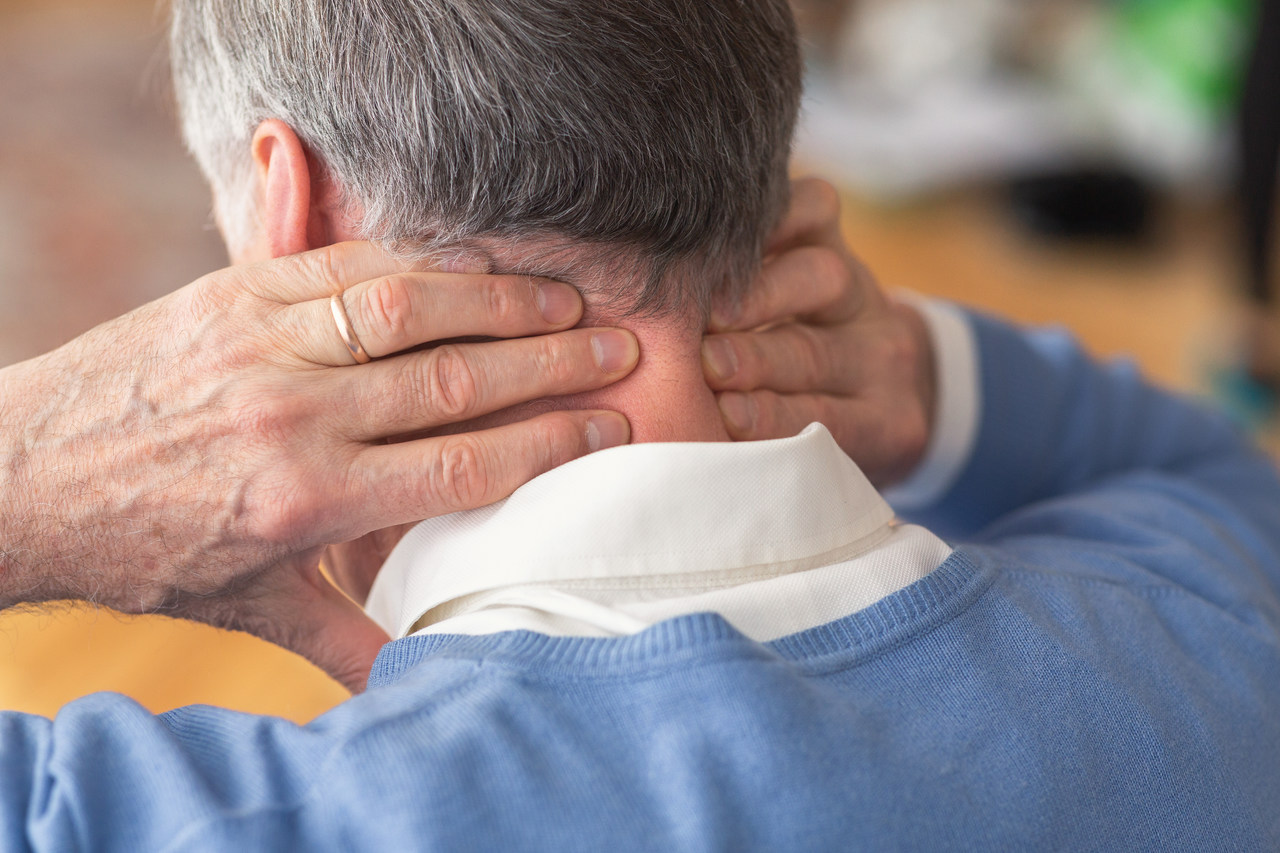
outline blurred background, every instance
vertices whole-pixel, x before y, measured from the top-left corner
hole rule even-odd
[[[843,188],[849,242],[885,284],[956,300],[1032,323],[1065,325],[1099,356],[1132,358],[1153,381],[1222,406],[1273,451],[1280,450],[1275,401],[1280,382],[1280,313],[1273,309],[1270,256],[1280,107],[1279,35],[1257,50],[1261,34],[1276,30],[1275,7],[1256,0],[796,0],[809,56],[808,92],[797,151],[797,171],[824,174]],[[226,263],[200,176],[177,140],[163,51],[163,9],[152,0],[0,0],[0,365],[32,357]],[[53,715],[64,702],[96,690],[118,689],[156,711],[197,701],[306,721],[346,697],[342,689],[304,661],[253,638],[159,617],[127,618],[104,610],[64,605],[0,614],[0,707]]]

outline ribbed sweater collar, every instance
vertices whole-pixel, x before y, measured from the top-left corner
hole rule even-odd
[[[687,664],[691,656],[716,656],[717,647],[725,655],[773,654],[813,670],[852,666],[890,646],[935,627],[967,609],[990,586],[995,574],[970,555],[958,550],[933,573],[870,606],[833,622],[762,644],[752,642],[716,613],[698,613],[667,620],[634,635],[612,638],[553,637],[524,630],[479,636],[432,634],[407,637],[385,645],[375,662],[369,681],[370,689],[392,683],[426,659],[445,657],[499,661],[545,677],[617,677],[663,667]]]

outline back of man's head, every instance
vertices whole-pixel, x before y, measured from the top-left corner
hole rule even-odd
[[[788,0],[174,0],[172,43],[175,82],[187,142],[213,186],[221,225],[233,247],[252,231],[256,185],[249,143],[259,122],[276,117],[290,125],[342,195],[353,234],[422,253],[502,241],[538,247],[557,262],[528,272],[553,272],[578,259],[620,283],[599,297],[627,313],[706,304],[715,296],[735,296],[758,266],[765,236],[786,204],[789,149],[799,102],[801,67]]]

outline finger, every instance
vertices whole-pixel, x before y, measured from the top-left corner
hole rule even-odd
[[[347,505],[363,508],[361,513],[351,519],[354,528],[344,538],[351,538],[370,529],[429,518],[456,511],[488,505],[511,494],[516,488],[554,467],[597,450],[629,443],[630,425],[620,413],[605,411],[583,412],[560,411],[545,414],[525,421],[486,430],[367,448],[358,459],[349,488],[357,490]]]
[[[702,343],[702,360],[706,381],[713,390],[749,391],[767,389],[782,393],[811,392],[849,395],[857,389],[860,361],[845,352],[857,334],[846,326],[833,330],[798,324],[787,324],[766,331],[735,333],[708,336]]]
[[[364,281],[344,291],[340,297],[357,339],[372,358],[380,357],[434,341],[466,336],[521,337],[570,328],[582,317],[582,300],[575,288],[557,281],[520,276],[499,276],[404,272]],[[338,367],[354,362],[334,323],[329,298],[305,301],[281,313],[280,338],[293,341],[298,356],[314,363]]]
[[[922,456],[927,443],[928,429],[921,412],[905,408],[897,409],[874,400],[853,400],[813,394],[777,394],[768,390],[750,393],[726,392],[718,395],[717,401],[730,436],[736,440],[763,440],[792,437],[812,423],[820,423],[830,431],[838,444],[859,466],[873,483],[880,486],[896,482],[909,473]]]
[[[237,283],[258,295],[286,305],[312,299],[325,298],[363,281],[403,271],[408,265],[372,243],[361,241],[339,243],[296,255],[241,267]]]
[[[766,390],[751,392],[724,392],[717,395],[717,402],[727,429],[732,439],[741,441],[793,437],[811,423],[820,422],[832,430],[832,423],[839,423],[833,412],[833,400],[825,395],[805,394],[780,394]]]
[[[790,202],[787,212],[768,238],[766,254],[781,253],[799,245],[824,242],[834,236],[838,238],[840,221],[840,200],[839,193],[832,184],[819,178],[807,177],[792,181]]]
[[[639,346],[632,332],[619,329],[576,329],[552,335],[508,341],[447,345],[370,365],[360,371],[341,371],[344,387],[338,392],[333,409],[350,413],[350,436],[361,441],[457,423],[531,400],[598,389],[625,377],[637,365]]]
[[[273,640],[310,661],[353,693],[361,693],[365,688],[373,662],[381,649],[390,639],[386,632],[368,617],[360,607],[324,578],[317,566],[298,572],[294,592],[275,596],[282,606],[273,615],[277,625],[278,639]]]
[[[713,331],[744,330],[796,316],[821,315],[833,322],[853,315],[866,297],[868,280],[859,275],[859,265],[837,251],[820,246],[805,246],[780,255],[764,266],[758,279],[740,303],[727,310],[717,307],[712,316],[711,327]]]

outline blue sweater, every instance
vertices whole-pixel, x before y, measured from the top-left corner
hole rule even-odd
[[[55,720],[0,713],[0,847],[6,850],[367,849],[727,850],[972,849],[1280,849],[1280,485],[1272,467],[1216,417],[1145,386],[1125,367],[1097,367],[1059,333],[1023,333],[975,316],[983,375],[983,419],[974,459],[947,498],[916,520],[968,543],[930,576],[847,618],[767,644],[752,643],[715,614],[684,616],[623,639],[552,638],[530,633],[408,638],[385,647],[367,691],[308,725],[193,706],[155,717],[123,696],[100,694],[69,705]]]

